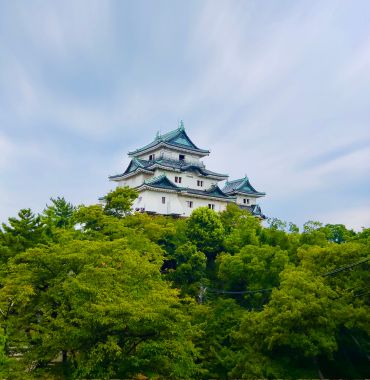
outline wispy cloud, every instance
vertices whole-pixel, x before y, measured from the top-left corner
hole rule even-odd
[[[363,140],[355,141],[349,144],[335,148],[318,155],[315,157],[310,157],[303,163],[299,169],[311,169],[334,161],[343,157],[351,154],[361,150],[366,150],[368,154],[370,150],[370,139],[368,140]]]
[[[238,177],[247,173],[258,189],[268,193],[263,205],[267,214],[300,223],[334,213],[338,207],[338,220],[349,219],[348,223],[356,223],[351,215],[369,200],[370,181],[367,174],[369,169],[370,113],[368,102],[370,95],[370,26],[363,16],[370,11],[370,4],[364,0],[351,3],[332,1],[321,2],[299,1],[266,2],[252,1],[191,1],[183,4],[176,2],[140,2],[130,3],[90,1],[50,3],[42,1],[4,4],[0,18],[0,41],[2,48],[0,67],[0,171],[3,194],[12,194],[14,198],[4,197],[0,209],[0,219],[4,219],[26,203],[36,209],[42,208],[50,195],[65,194],[77,203],[92,202],[111,186],[105,178],[129,162],[124,153],[151,140],[157,130],[164,132],[175,127],[178,119],[183,119],[194,141],[213,152],[206,162],[211,168]]]

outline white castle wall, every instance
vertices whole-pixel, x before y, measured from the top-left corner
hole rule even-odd
[[[178,151],[169,150],[164,148],[159,148],[161,149],[154,150],[149,153],[141,154],[137,156],[137,158],[145,160],[149,160],[150,155],[154,154],[156,159],[162,158],[179,161],[179,155],[181,154],[185,155],[185,160],[189,163],[194,163],[199,165],[201,163],[200,158],[199,156],[193,154],[185,153]]]
[[[248,195],[249,196],[245,195],[246,196],[237,195],[236,198],[236,203],[242,205],[251,206],[249,205],[254,205],[258,202],[256,202],[256,198],[252,196]],[[249,199],[249,203],[245,203],[244,204],[243,199]]]
[[[182,195],[175,193],[143,190],[133,205],[133,210],[159,213],[160,214],[178,214],[182,216],[189,216],[194,209],[201,207],[206,207],[210,204],[214,204],[214,210],[218,212],[225,210],[228,202],[222,200],[212,199],[203,199],[187,195]],[[193,201],[193,206],[191,209],[186,201]],[[165,197],[165,204],[162,203],[162,197]]]
[[[191,172],[176,172],[163,169],[156,169],[154,176],[159,176],[165,174],[168,179],[180,187],[187,187],[192,189],[203,190],[209,189],[211,186],[216,185],[219,181],[200,176],[195,173]],[[175,183],[175,177],[181,177],[181,183]],[[198,186],[197,183],[198,180],[203,181],[203,187]]]
[[[144,181],[153,177],[153,175],[152,174],[140,173],[141,174],[137,174],[128,178],[122,179],[124,180],[117,181],[117,185],[121,187],[126,187],[124,186],[133,187],[137,187],[141,185]]]

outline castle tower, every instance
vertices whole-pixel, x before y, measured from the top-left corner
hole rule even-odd
[[[257,192],[246,179],[226,183],[226,185],[222,191],[218,184],[227,179],[228,175],[215,172],[207,169],[200,159],[211,154],[209,150],[198,148],[187,135],[182,121],[179,127],[175,130],[162,135],[158,133],[153,141],[145,146],[128,153],[131,160],[126,170],[121,174],[110,176],[110,180],[116,182],[118,186],[134,188],[140,193],[133,206],[134,211],[156,214],[183,216],[189,216],[194,209],[205,206],[219,212],[225,210],[228,203],[232,202],[258,216],[263,217],[260,209],[254,200],[266,194]]]

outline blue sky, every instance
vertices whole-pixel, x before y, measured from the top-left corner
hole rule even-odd
[[[231,179],[247,174],[257,189],[268,194],[260,203],[266,214],[302,225],[306,220],[319,220],[325,223],[344,223],[355,229],[370,225],[370,1],[200,1],[35,1],[1,1],[0,9],[0,221],[4,221],[22,208],[29,207],[40,213],[51,196],[64,196],[75,204],[90,204],[113,187],[106,178],[123,170],[128,163],[127,152],[151,141],[157,131],[163,132],[176,128],[181,118],[192,140],[201,147],[211,149],[211,155],[204,160],[209,169],[230,174]]]

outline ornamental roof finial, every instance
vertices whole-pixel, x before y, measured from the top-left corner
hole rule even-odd
[[[178,129],[183,131],[185,129],[183,120],[180,120],[179,127]]]
[[[157,131],[156,136],[157,137],[154,139],[159,140],[161,139],[160,131]]]

